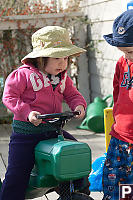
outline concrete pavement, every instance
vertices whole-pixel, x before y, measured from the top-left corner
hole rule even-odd
[[[92,163],[97,158],[101,156],[105,153],[105,140],[104,133],[96,133],[86,130],[77,129],[76,127],[80,125],[81,123],[81,121],[79,120],[73,119],[66,125],[65,125],[64,129],[71,133],[75,138],[82,142],[86,142],[90,147],[92,151]],[[0,170],[0,176],[3,180],[5,172],[6,171],[5,166],[7,166],[8,154],[8,147],[9,139],[11,131],[11,125],[0,124]],[[48,197],[49,200],[56,200],[58,196],[55,192],[48,194],[47,197],[36,198],[35,200],[47,200]],[[90,196],[94,198],[96,200],[102,200],[102,193],[98,192],[91,192],[91,194]]]

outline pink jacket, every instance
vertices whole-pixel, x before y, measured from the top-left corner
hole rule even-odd
[[[15,70],[7,77],[3,94],[3,102],[7,108],[13,112],[15,120],[26,121],[28,116],[31,111],[38,111],[42,114],[51,113],[55,113],[62,112],[62,103],[64,99],[66,102],[73,111],[78,105],[83,105],[86,109],[86,103],[83,97],[82,96],[74,86],[72,81],[69,76],[68,76],[66,71],[62,73],[62,77],[60,82],[54,91],[53,88],[47,75],[41,72],[33,66],[31,65],[24,65]]]

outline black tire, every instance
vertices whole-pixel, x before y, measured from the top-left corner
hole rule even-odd
[[[76,193],[72,193],[72,200],[95,200],[93,198],[83,193],[74,192]]]

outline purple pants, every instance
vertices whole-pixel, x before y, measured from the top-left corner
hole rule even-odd
[[[0,195],[0,200],[23,200],[25,199],[25,195],[28,184],[29,183],[30,173],[34,165],[35,160],[34,153],[34,149],[35,147],[40,141],[52,138],[55,138],[59,135],[55,132],[47,132],[40,134],[21,134],[13,132],[10,139],[9,148],[8,166],[7,171],[5,175],[5,179],[3,182]],[[63,134],[66,139],[76,140],[73,136],[68,133],[64,131]]]

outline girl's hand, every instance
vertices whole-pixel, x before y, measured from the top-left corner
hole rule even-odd
[[[42,124],[42,119],[37,119],[37,117],[36,116],[41,114],[41,113],[36,111],[32,111],[32,113],[31,111],[28,117],[29,121],[32,123],[36,126],[38,126],[41,122]]]
[[[75,109],[74,111],[80,111],[81,113],[81,114],[76,116],[76,118],[81,118],[79,119],[84,118],[85,114],[85,111],[84,106],[80,105],[78,105]]]

